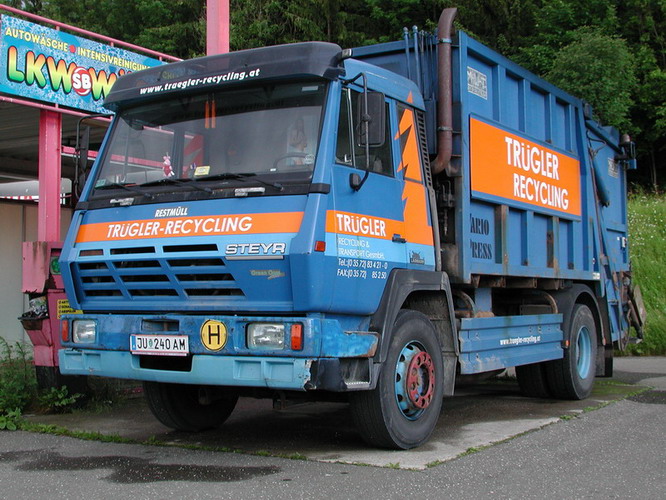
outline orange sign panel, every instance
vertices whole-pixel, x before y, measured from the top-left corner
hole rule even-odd
[[[294,233],[299,231],[304,212],[288,212],[286,213],[268,213],[246,214],[219,216],[177,217],[165,219],[136,220],[85,224],[81,226],[77,235],[76,242],[127,240],[163,237],[209,236],[249,234]]]
[[[391,239],[394,234],[402,232],[404,225],[401,221],[359,214],[330,210],[328,209],[326,219],[326,232],[357,236],[370,237],[382,239]]]
[[[472,191],[532,205],[576,216],[581,216],[580,164],[577,159],[471,117],[470,122],[470,151]]]
[[[326,231],[330,233],[334,233],[360,237],[368,237],[386,240],[391,240],[394,235],[407,235],[407,242],[428,245],[433,245],[432,229],[428,232],[417,228],[409,232],[406,228],[406,223],[402,221],[366,215],[332,210],[328,210],[326,216]]]

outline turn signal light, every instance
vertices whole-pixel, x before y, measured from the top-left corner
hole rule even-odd
[[[292,350],[303,350],[303,325],[298,323],[291,326],[291,346],[290,344]]]
[[[61,338],[63,342],[68,342],[69,340],[69,321],[65,320],[61,320]]]
[[[314,246],[314,250],[318,252],[324,252],[326,249],[326,245],[325,241],[316,241]]]

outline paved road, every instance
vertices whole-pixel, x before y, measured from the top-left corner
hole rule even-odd
[[[0,498],[181,498],[185,496],[200,498],[403,498],[413,495],[423,498],[662,498],[666,489],[666,434],[666,391],[652,390],[640,395],[565,419],[473,453],[421,470],[401,470],[259,456],[244,454],[201,451],[170,447],[99,443],[55,436],[16,432],[0,432]],[[617,381],[631,379],[636,383],[650,382],[653,387],[666,389],[666,358],[654,358],[626,367],[621,360],[617,365]],[[483,402],[486,410],[493,412],[493,403]],[[384,452],[389,460],[401,453]]]
[[[660,371],[658,366],[653,368],[648,358],[639,362],[618,360],[619,364],[628,363],[628,369],[617,374],[625,377],[613,380],[599,379],[592,397],[584,401],[561,401],[523,398],[514,379],[457,387],[455,397],[445,399],[438,425],[429,442],[416,450],[389,452],[366,447],[351,422],[351,416],[347,405],[330,403],[297,405],[279,413],[273,410],[271,400],[242,399],[232,416],[221,429],[198,434],[191,434],[174,432],[158,423],[147,408],[141,396],[109,412],[94,414],[53,415],[32,417],[33,421],[65,427],[69,429],[114,434],[142,442],[147,440],[178,444],[201,445],[279,456],[305,456],[310,460],[353,463],[420,469],[455,458],[470,449],[477,449],[579,414],[589,408],[622,398],[636,390],[635,386],[620,385],[623,379],[633,384]],[[656,358],[656,364],[666,365],[665,358]]]

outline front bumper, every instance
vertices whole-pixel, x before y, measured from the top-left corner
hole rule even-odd
[[[193,355],[191,371],[178,371],[144,368],[140,366],[140,356],[133,355],[129,352],[91,350],[93,349],[63,349],[59,351],[60,370],[63,375],[94,375],[108,377],[172,383],[250,387],[262,387],[286,390],[303,390],[311,378],[310,370],[313,360],[301,358]]]
[[[370,388],[374,366],[372,360],[379,342],[378,336],[372,332],[352,331],[343,328],[338,320],[319,317],[268,318],[264,317],[162,315],[158,316],[83,314],[64,316],[65,321],[88,319],[97,322],[97,337],[94,344],[76,344],[65,341],[59,353],[60,370],[65,375],[89,375],[157,382],[240,387],[251,387],[300,391],[311,390],[348,391]],[[272,351],[260,351],[249,349],[246,344],[246,328],[249,323],[263,322],[301,323],[303,331],[303,349],[291,350],[287,341],[284,349]],[[138,355],[130,352],[130,336],[135,333],[157,335],[188,335],[190,353],[185,361],[183,357]],[[205,323],[212,320],[224,323],[228,336],[225,346],[216,352],[208,349],[202,339]]]

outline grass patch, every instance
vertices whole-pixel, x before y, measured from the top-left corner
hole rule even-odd
[[[98,432],[80,431],[70,430],[64,427],[53,425],[32,423],[22,419],[19,425],[19,429],[24,431],[70,437],[85,440],[112,443],[116,443],[131,444],[136,443],[138,441],[116,435],[103,434]]]
[[[595,387],[599,385],[612,386],[632,386],[635,384],[632,384],[625,382],[617,380],[609,379],[595,379]]]
[[[665,254],[666,244],[666,195],[638,192],[630,195],[628,205],[628,214],[630,250],[634,282],[640,286],[648,315],[642,343],[628,346],[627,353],[637,355],[666,355],[666,258]]]
[[[116,434],[105,434],[97,432],[71,430],[64,427],[55,425],[34,423],[27,421],[19,416],[16,421],[16,428],[23,431],[67,437],[88,441],[95,441],[107,443],[126,444],[134,444],[170,448],[179,448],[189,450],[254,455],[252,456],[282,458],[292,460],[300,460],[307,461],[308,459],[305,455],[298,453],[271,453],[264,450],[254,451],[249,451],[221,446],[211,446],[203,444],[193,443],[181,443],[162,441],[158,439],[153,435],[145,440],[139,440],[120,436]]]
[[[426,463],[425,467],[428,468],[432,468],[437,467],[442,464],[445,463],[445,460],[438,460],[440,459],[427,463]]]
[[[609,379],[597,378],[594,383],[593,391],[590,398],[609,398],[616,399],[625,397],[633,391],[636,390],[636,385],[621,382]]]
[[[485,446],[471,447],[469,448],[464,452],[459,455],[458,458],[477,453],[493,445],[483,445]]]

